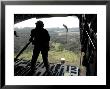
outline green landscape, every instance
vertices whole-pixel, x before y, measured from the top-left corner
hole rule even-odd
[[[66,34],[66,29],[64,28],[46,28],[48,31],[50,35],[50,49],[48,54],[48,58],[50,63],[59,63],[61,62],[61,58],[65,58],[65,62],[66,64],[79,66],[80,62],[80,55],[81,57],[80,48],[80,35],[79,28],[69,28],[68,32]],[[14,31],[16,31],[18,36],[20,37],[14,37],[14,55],[16,58],[16,56],[24,46],[28,43],[30,36],[31,29],[34,29],[32,28],[14,28]],[[19,59],[27,60],[31,60],[33,48],[33,46],[31,43],[26,50],[19,56]],[[43,61],[42,58],[41,54],[40,54],[37,61]]]

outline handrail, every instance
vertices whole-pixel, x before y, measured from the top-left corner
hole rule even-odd
[[[28,46],[31,42],[30,40],[23,48],[18,54],[15,58],[16,61],[17,59],[23,52]]]
[[[95,51],[96,48],[88,32],[86,30],[86,33],[94,49]]]

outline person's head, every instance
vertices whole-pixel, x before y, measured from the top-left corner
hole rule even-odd
[[[44,26],[43,22],[39,20],[40,21],[38,21],[34,24],[36,24],[36,27],[41,28],[45,27]]]

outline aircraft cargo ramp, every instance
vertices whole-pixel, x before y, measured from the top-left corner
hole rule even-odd
[[[32,75],[30,75],[30,69],[31,71],[30,66],[31,68],[30,64],[31,66],[31,61],[29,60],[30,61],[20,59],[14,62],[14,75],[16,76],[48,76],[48,74],[47,73],[44,65],[43,62],[36,62],[36,66],[35,71]],[[60,64],[56,63],[58,64],[50,63],[50,67],[51,75],[49,76],[79,76],[79,68],[75,66],[67,65],[59,63]]]

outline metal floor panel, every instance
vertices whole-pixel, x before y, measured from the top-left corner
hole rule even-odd
[[[30,74],[30,69],[31,71],[30,66],[30,62],[32,61],[20,60],[19,60],[15,62],[14,65],[14,75],[17,76],[79,76],[79,68],[75,66],[68,65],[62,64],[59,63],[59,64],[50,63],[50,67],[51,75],[48,75],[46,71],[46,69],[42,61],[40,64],[40,62],[36,62],[36,66],[35,71],[33,74]]]

